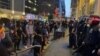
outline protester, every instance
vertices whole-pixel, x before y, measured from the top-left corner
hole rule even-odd
[[[54,22],[52,21],[49,22],[50,32],[52,32],[54,26]]]
[[[33,46],[36,46],[32,49],[34,49],[34,56],[41,56],[42,49],[43,47],[42,48],[43,42],[42,32],[41,29],[42,29],[40,25],[39,26],[39,22],[36,23],[38,24],[34,26],[36,26],[34,30],[35,32],[34,41],[33,42]]]
[[[32,45],[33,38],[34,28],[33,21],[31,20],[29,20],[28,24],[26,26],[26,30],[28,38],[30,42],[31,47]]]
[[[63,37],[65,37],[66,26],[67,26],[65,21],[62,21],[62,28],[63,32],[61,33],[63,33]]]
[[[13,34],[12,39],[14,43],[14,51],[19,50],[20,38],[18,35],[18,31],[17,33],[18,28],[15,26],[16,27],[12,30],[14,31]]]
[[[0,25],[0,42],[2,42],[2,41],[5,37],[5,29],[2,25],[1,23]]]
[[[50,28],[48,23],[47,22],[44,26],[45,32],[46,41],[45,39],[47,45],[49,42],[48,43],[49,39],[50,35],[49,37],[50,33]]]
[[[10,56],[10,55],[6,47],[4,47],[0,42],[0,56]]]
[[[22,32],[21,23],[19,22],[18,21],[16,27],[16,31],[17,37],[16,35],[17,39],[16,37],[17,43],[16,41],[17,49],[18,50],[20,50],[20,44],[22,37]]]
[[[24,19],[21,23],[22,33],[22,42],[25,48],[27,48],[27,42],[28,38],[26,30],[26,27],[27,23]]]

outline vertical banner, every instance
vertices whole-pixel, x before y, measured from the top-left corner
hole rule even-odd
[[[54,16],[57,17],[58,17],[59,11],[57,10],[60,10],[56,7],[54,11]]]

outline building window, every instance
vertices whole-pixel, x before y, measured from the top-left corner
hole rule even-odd
[[[10,0],[0,0],[0,8],[6,9],[10,9]]]

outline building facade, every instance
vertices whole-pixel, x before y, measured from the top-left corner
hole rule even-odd
[[[94,13],[96,15],[100,16],[100,0],[96,0],[95,4]]]
[[[52,0],[26,0],[25,3],[25,11],[26,13],[30,13],[37,14],[44,13],[48,14],[49,13],[53,13],[55,8],[55,6],[56,8],[58,4],[56,3],[59,1],[55,0],[50,1]]]
[[[25,12],[28,13],[33,13],[37,12],[37,0],[25,0]]]
[[[65,0],[59,0],[59,15],[63,17],[65,17]]]
[[[74,17],[75,17],[76,13],[76,12],[77,0],[72,0],[71,4],[71,8],[72,12],[71,10],[71,16]]]
[[[10,9],[11,6],[10,2],[11,4],[10,0],[0,0],[0,8],[6,9]]]
[[[16,19],[21,17],[21,16],[25,14],[25,9],[24,11],[25,7],[25,2],[24,1],[26,0],[0,0],[0,10],[1,14],[0,12],[0,17],[11,18],[16,18]]]
[[[87,16],[97,14],[96,10],[97,11],[98,8],[98,10],[99,11],[100,10],[100,8],[99,10],[98,7],[99,9],[100,3],[100,1],[98,0],[98,4],[97,2],[96,4],[97,0],[72,0],[72,7],[71,5],[72,11],[72,17],[76,18],[77,19],[82,16],[86,16],[85,15]],[[98,5],[98,6],[97,7],[97,5]]]

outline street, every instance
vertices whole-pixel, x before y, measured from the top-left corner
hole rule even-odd
[[[68,47],[67,49],[68,43],[68,38],[63,38],[59,39],[55,41],[52,42],[52,43],[46,51],[45,55],[43,56],[72,56],[72,52]]]
[[[54,41],[52,41],[50,45],[45,52],[44,56],[72,56],[72,54],[73,50],[68,48],[69,43],[68,45],[69,42],[68,39],[69,41],[68,34],[68,28],[65,33],[65,38],[63,38],[63,37]]]
[[[0,0],[0,56],[100,56],[100,0]]]

